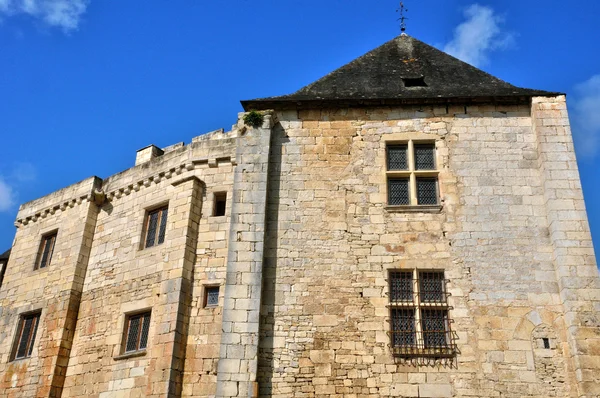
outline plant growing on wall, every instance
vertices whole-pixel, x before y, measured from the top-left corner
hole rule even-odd
[[[264,120],[264,115],[257,111],[253,110],[243,116],[244,124],[255,128],[258,127],[262,125]]]

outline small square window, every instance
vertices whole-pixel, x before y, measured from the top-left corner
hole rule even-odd
[[[43,236],[40,245],[38,252],[34,269],[40,269],[45,268],[50,265],[55,245],[57,235],[57,231],[55,231],[50,233]]]
[[[20,317],[17,333],[16,345],[13,349],[13,354],[12,359],[15,360],[30,357],[32,353],[37,331],[41,313],[37,312],[38,313],[27,314]]]
[[[155,246],[163,243],[165,239],[166,227],[167,222],[168,206],[162,207],[148,212],[146,217],[144,247],[147,248]]]
[[[147,346],[148,337],[150,324],[151,312],[146,312],[142,313],[134,314],[127,316],[125,324],[124,337],[125,335],[123,352],[128,353],[145,350]]]
[[[418,205],[435,205],[438,203],[437,182],[437,178],[416,178],[417,192],[417,199]]]
[[[415,170],[435,170],[435,144],[414,144]]]
[[[214,194],[214,201],[213,216],[224,216],[226,212],[226,207],[227,193],[225,192],[219,192]]]
[[[218,306],[219,302],[219,286],[206,286],[204,292],[204,307],[214,307]]]

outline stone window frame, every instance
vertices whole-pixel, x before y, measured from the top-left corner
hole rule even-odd
[[[227,210],[227,203],[228,191],[214,191],[213,194],[213,206],[211,214],[212,217],[221,217],[226,216]],[[223,207],[222,209],[218,207],[218,202],[223,202]],[[220,211],[220,210],[222,210],[222,215]]]
[[[144,211],[144,220],[142,230],[142,236],[140,244],[140,250],[153,248],[162,245],[166,240],[169,212],[169,201],[164,201],[160,203],[147,208]],[[158,211],[157,223],[154,234],[154,240],[151,245],[148,245],[148,235],[150,231],[150,223],[152,215]],[[161,232],[161,228],[165,230]],[[162,232],[162,240],[160,239]],[[163,218],[163,213],[164,215],[164,221]]]
[[[456,339],[451,327],[453,321],[450,315],[450,306],[448,302],[449,294],[447,286],[449,282],[445,277],[445,270],[421,268],[409,269],[387,269],[388,295],[390,349],[394,357],[403,358],[451,358],[457,354]],[[445,344],[428,344],[424,324],[424,311],[435,312],[445,312],[444,326]],[[439,294],[444,298],[439,300],[424,300],[422,296],[421,274],[441,274],[442,289]],[[405,278],[410,288],[403,293],[407,295],[399,300],[394,300],[392,287],[394,274],[405,274],[411,278]],[[394,331],[394,313],[410,313],[412,310],[413,330]],[[395,333],[403,334],[409,340],[407,344],[396,344]],[[429,332],[431,336],[439,338],[440,331]]]
[[[48,268],[51,264],[52,258],[56,247],[56,243],[58,235],[58,230],[59,229],[55,228],[51,230],[42,234],[40,240],[36,257],[34,265],[34,271]],[[50,246],[50,249],[47,248]],[[47,249],[49,252],[48,254]]]
[[[384,141],[385,145],[385,162],[384,166],[385,174],[385,190],[386,210],[390,212],[425,212],[438,213],[442,208],[442,194],[439,175],[441,171],[441,164],[439,152],[439,139],[421,133],[409,134],[401,134],[402,138],[396,139],[390,137]],[[437,198],[438,203],[434,205],[426,205],[418,204],[417,191],[417,178],[435,178],[436,182]],[[410,204],[402,205],[394,205],[389,203],[389,182],[394,179],[409,179],[409,196]],[[414,149],[415,145],[423,145],[426,144],[433,144],[435,169],[429,170],[417,170],[415,167],[415,153]],[[388,170],[388,147],[397,145],[407,145],[407,158],[408,168],[404,170]]]
[[[219,298],[217,299],[217,303],[215,304],[209,304],[208,302],[208,298],[210,290],[215,290],[216,288],[218,296],[220,297],[221,290],[219,284],[206,284],[208,285],[203,285],[202,298],[202,308],[210,309],[219,307]]]
[[[27,359],[31,357],[35,346],[35,342],[38,337],[38,331],[42,318],[42,310],[40,309],[24,312],[19,315],[19,318],[13,341],[10,357],[10,361],[17,361]],[[24,327],[28,318],[35,320],[35,324],[27,339],[25,348],[25,352],[22,356],[18,356],[19,349],[22,343]]]
[[[119,355],[114,359],[124,359],[139,356],[146,355],[149,345],[152,328],[151,324],[152,320],[152,309],[150,308],[143,309],[130,312],[124,314],[124,318],[122,331],[121,342],[119,350]],[[138,332],[136,338],[137,340],[135,350],[126,350],[129,342],[129,334],[132,320],[137,317],[141,317],[142,321],[140,323]],[[146,339],[143,344],[142,348],[142,337],[144,333],[144,321],[147,317],[148,320],[146,334]]]

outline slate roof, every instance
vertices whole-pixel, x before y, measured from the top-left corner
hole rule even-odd
[[[324,77],[292,94],[280,96],[241,101],[245,110],[304,106],[317,103],[323,104],[345,102],[350,103],[405,103],[428,102],[451,102],[468,99],[488,99],[503,100],[528,99],[533,96],[552,96],[560,94],[544,91],[516,87],[418,40],[408,35],[401,35],[334,71]],[[423,79],[426,87],[406,87],[403,79]]]
[[[10,255],[11,249],[8,250],[2,254],[0,256],[0,261],[7,260],[8,260]]]

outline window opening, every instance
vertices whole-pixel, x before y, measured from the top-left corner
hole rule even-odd
[[[38,313],[23,315],[20,318],[17,333],[16,347],[14,348],[13,360],[30,357],[32,354],[38,326],[41,313]]]
[[[420,77],[418,78],[402,78],[403,84],[404,82],[405,87],[427,87],[427,85],[424,79],[424,77]]]
[[[128,316],[126,320],[126,328],[125,333],[126,339],[124,352],[126,353],[143,350],[147,348],[147,344],[150,322],[150,312],[146,312]]]
[[[439,195],[438,172],[436,168],[436,156],[435,143],[427,142],[415,142],[411,140],[404,144],[389,144],[386,148],[386,157],[388,200],[388,206],[404,206],[415,205],[430,206],[439,204]]]
[[[219,286],[206,286],[205,288],[204,301],[204,307],[214,307],[218,306],[219,302]]]
[[[35,268],[33,269],[38,269],[45,268],[50,265],[55,245],[57,235],[57,231],[44,235],[42,238],[38,252]]]
[[[147,213],[146,227],[145,246],[146,248],[158,245],[164,243],[166,231],[168,208],[169,207],[165,206],[151,211]]]
[[[550,343],[548,338],[542,338],[543,344],[544,349],[550,349]]]
[[[390,321],[391,327],[390,331],[392,352],[395,356],[406,357],[418,356],[439,357],[449,357],[454,355],[456,351],[451,332],[447,299],[448,295],[443,271],[393,270],[389,272]]]
[[[224,216],[226,211],[226,205],[227,193],[225,192],[214,193],[214,203],[213,216]]]

